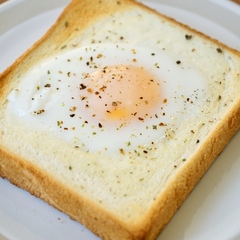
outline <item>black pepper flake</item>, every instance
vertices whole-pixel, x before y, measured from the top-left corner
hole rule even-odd
[[[218,48],[216,49],[218,53],[222,53],[223,52],[221,48]]]
[[[196,143],[198,144],[200,141],[201,140],[197,140]]]
[[[99,128],[102,128],[103,127],[101,123],[98,124]]]
[[[192,39],[192,35],[190,35],[186,34],[185,37],[188,41],[189,40]]]
[[[49,84],[44,85],[45,88],[50,88],[52,86]]]
[[[219,102],[220,101],[222,97],[221,96],[220,94],[218,97]]]
[[[43,109],[41,109],[37,111],[34,111],[34,113],[39,115],[40,114],[44,113],[46,111]]]
[[[143,153],[147,154],[149,152],[147,150],[143,150]]]
[[[175,62],[178,64],[181,64],[181,61],[179,60]]]
[[[74,117],[76,115],[74,114],[70,114],[70,117]]]
[[[80,86],[80,90],[83,90],[87,88],[87,86],[81,83]]]
[[[103,85],[99,90],[100,90],[104,92],[107,87]]]

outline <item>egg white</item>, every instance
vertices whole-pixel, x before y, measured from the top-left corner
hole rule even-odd
[[[75,49],[44,61],[27,72],[24,78],[16,89],[13,89],[8,98],[8,110],[14,113],[25,122],[33,126],[38,130],[51,132],[58,137],[63,139],[74,147],[82,149],[86,151],[123,152],[121,153],[135,151],[141,146],[151,146],[154,142],[164,138],[171,137],[185,118],[197,113],[207,90],[205,79],[197,70],[185,64],[184,59],[171,57],[165,49],[158,50],[136,46],[129,44],[98,44]],[[159,80],[162,91],[162,99],[166,99],[165,103],[161,100],[155,110],[155,116],[145,121],[132,121],[127,124],[116,122],[102,121],[100,125],[98,119],[89,116],[81,102],[80,98],[81,92],[79,88],[80,84],[84,82],[84,77],[88,74],[104,66],[119,65],[130,65],[144,68]]]

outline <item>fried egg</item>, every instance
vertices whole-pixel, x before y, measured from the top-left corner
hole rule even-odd
[[[176,131],[184,119],[196,113],[200,107],[203,97],[207,90],[206,83],[200,72],[185,63],[183,59],[171,56],[165,49],[154,49],[128,44],[95,44],[72,50],[55,56],[39,64],[27,72],[17,88],[13,89],[8,98],[8,109],[29,124],[41,131],[46,131],[55,135],[70,144],[75,148],[79,148],[85,151],[102,152],[131,152],[143,146],[149,146],[162,139],[168,138]]]

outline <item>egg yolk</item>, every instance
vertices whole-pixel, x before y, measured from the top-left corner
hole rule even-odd
[[[154,114],[154,110],[159,105],[161,94],[161,89],[157,80],[149,73],[141,67],[118,65],[114,65],[112,66],[107,66],[103,68],[86,75],[84,82],[80,86],[81,91],[82,89],[81,99],[85,101],[85,106],[93,117],[96,117],[102,120],[117,121],[128,121],[135,119],[143,121],[146,117],[150,117]]]

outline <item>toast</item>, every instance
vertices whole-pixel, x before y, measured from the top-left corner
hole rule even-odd
[[[23,188],[83,224],[102,239],[127,239],[125,240],[155,239],[163,229],[199,180],[240,127],[240,53],[205,35],[151,9],[137,2],[129,0],[93,0],[73,0],[46,34],[0,75],[0,175],[19,187]],[[161,53],[166,52],[178,65],[185,64],[192,67],[203,77],[206,90],[202,95],[194,95],[195,99],[184,98],[184,109],[191,105],[190,109],[178,114],[181,121],[177,120],[176,126],[169,127],[160,118],[158,128],[164,128],[164,136],[153,142],[146,142],[140,149],[138,145],[131,151],[122,151],[110,153],[87,150],[60,137],[44,125],[39,127],[39,120],[33,124],[15,111],[18,106],[16,92],[20,92],[27,75],[47,61],[86,46],[112,45],[116,45],[149,48]],[[48,113],[41,110],[32,117],[43,116]],[[111,136],[113,142],[117,138],[118,132]],[[51,84],[59,79],[51,79]],[[191,110],[196,106],[196,113]]]

